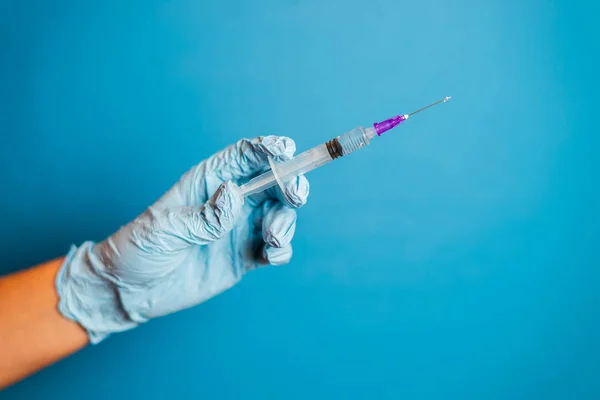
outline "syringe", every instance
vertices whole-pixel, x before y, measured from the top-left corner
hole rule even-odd
[[[325,143],[312,148],[284,162],[276,163],[269,157],[271,170],[265,172],[239,187],[240,193],[245,197],[266,190],[278,183],[285,197],[286,192],[283,188],[283,183],[317,168],[333,160],[351,153],[370,144],[371,140],[405,121],[411,116],[435,105],[446,102],[452,97],[448,96],[413,112],[409,114],[400,115],[390,118],[379,123],[374,123],[372,128],[358,127]]]

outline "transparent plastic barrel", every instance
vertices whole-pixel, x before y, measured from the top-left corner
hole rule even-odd
[[[275,166],[278,175],[275,177],[272,170],[266,172],[254,178],[240,187],[240,193],[244,196],[248,196],[260,192],[278,184],[278,179],[280,184],[284,183],[310,171],[332,160],[325,145],[323,143],[296,156],[289,160],[279,163],[275,163],[270,159],[271,167]]]
[[[240,193],[244,196],[248,196],[265,190],[277,184],[283,189],[283,183],[309,172],[333,160],[332,153],[328,148],[327,144],[321,144],[300,154],[289,160],[280,163],[276,163],[271,159],[269,159],[271,170],[256,177],[240,187]],[[359,149],[367,146],[375,135],[375,130],[371,128],[358,127],[338,137],[328,144],[336,146],[333,153],[336,157],[345,156]]]

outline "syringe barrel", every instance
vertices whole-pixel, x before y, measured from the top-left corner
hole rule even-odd
[[[282,183],[309,172],[339,157],[347,155],[359,149],[368,145],[370,141],[376,134],[374,128],[368,128],[358,127],[344,134],[325,143],[314,147],[296,156],[289,160],[275,164],[276,177],[272,170],[259,175],[240,187],[240,191],[243,196],[248,196],[265,190],[277,184],[277,179]]]
[[[333,159],[325,143],[309,149],[287,161],[276,164],[277,175],[282,182],[286,182],[298,176],[309,172],[333,160]]]
[[[286,182],[298,176],[306,173],[333,160],[325,144],[320,144],[296,156],[289,160],[276,164],[277,168],[277,175],[281,182]],[[272,170],[270,170],[254,178],[240,187],[241,194],[245,197],[257,193],[261,192],[273,186],[278,185]]]

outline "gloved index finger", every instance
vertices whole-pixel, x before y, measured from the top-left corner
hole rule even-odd
[[[247,179],[259,172],[265,167],[269,165],[267,157],[271,157],[278,161],[282,161],[292,157],[296,149],[295,143],[292,139],[282,136],[262,136],[252,139],[243,139],[211,157],[206,164],[207,172],[215,172],[219,178],[225,181],[231,180],[236,181]]]

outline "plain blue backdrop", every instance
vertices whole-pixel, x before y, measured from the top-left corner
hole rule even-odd
[[[192,165],[240,138],[275,133],[292,137],[301,151],[352,128],[413,110],[449,94],[454,100],[415,117],[365,150],[308,175],[312,185],[309,203],[300,211],[291,265],[252,272],[235,288],[198,307],[154,321],[85,350],[1,393],[2,400],[55,398],[118,399],[238,399],[375,398],[404,399],[600,399],[600,191],[598,187],[600,130],[594,119],[598,92],[599,2],[555,0],[439,0],[73,1],[5,1],[0,1],[0,272],[9,273],[66,253],[71,243],[102,239],[139,214]]]

